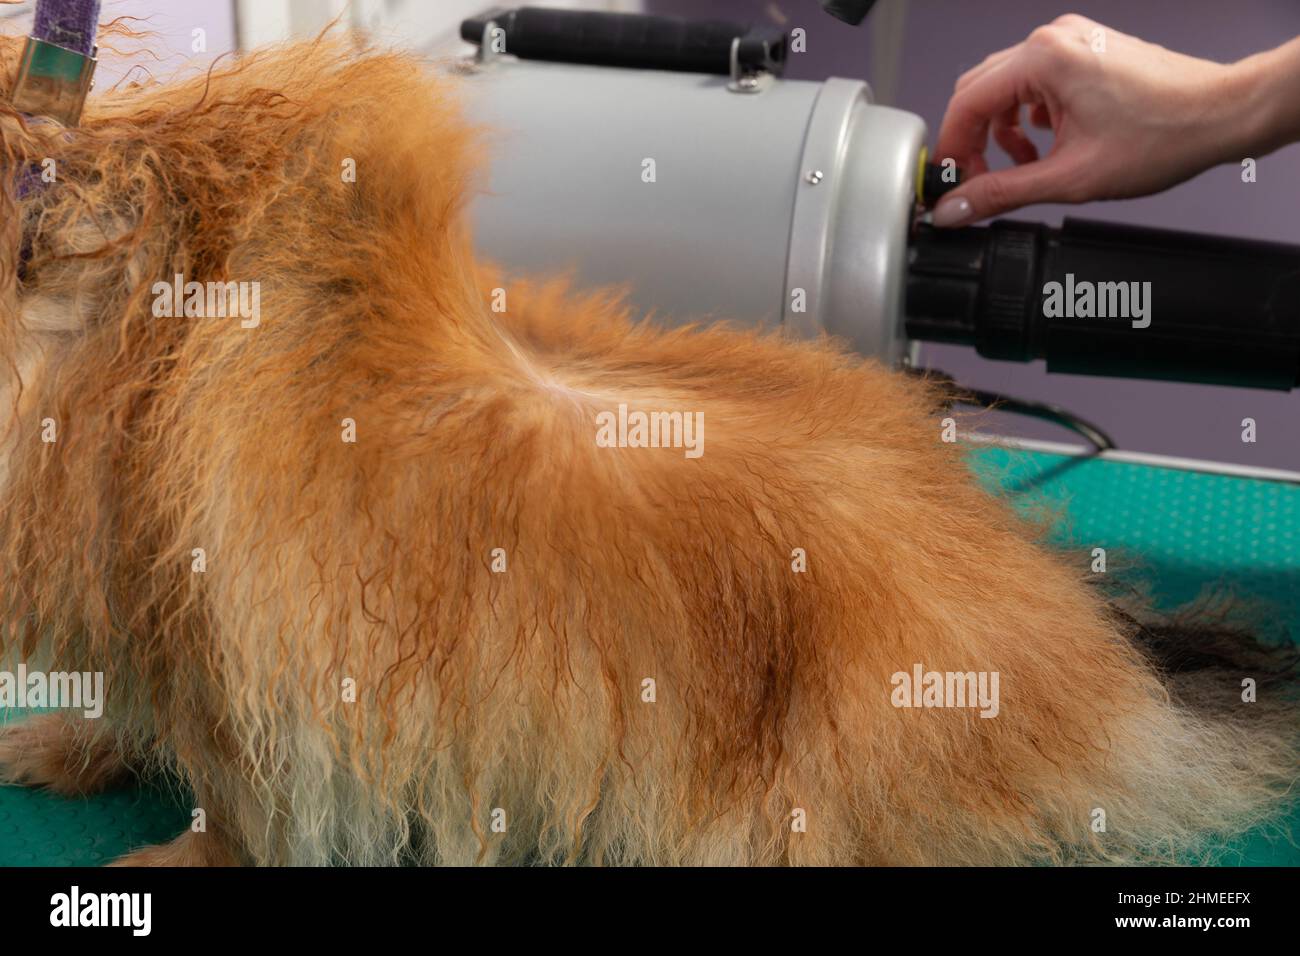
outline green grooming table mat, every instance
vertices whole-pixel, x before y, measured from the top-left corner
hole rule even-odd
[[[1276,609],[1279,630],[1300,641],[1300,484],[983,445],[970,450],[972,464],[986,485],[1028,508],[1046,504],[1061,511],[1053,534],[1060,546],[1086,549],[1105,547],[1108,554],[1137,560],[1157,602],[1168,608],[1196,598],[1207,588],[1226,587],[1240,597],[1263,599]],[[83,799],[65,799],[22,788],[0,786],[0,866],[49,865],[100,865],[135,847],[168,840],[188,828],[191,810],[184,799],[166,789],[136,788]],[[1300,848],[1272,831],[1249,834],[1228,847],[1219,862],[1232,865],[1300,865]],[[1300,811],[1290,821],[1293,833],[1300,834]],[[22,718],[0,712],[0,720]]]

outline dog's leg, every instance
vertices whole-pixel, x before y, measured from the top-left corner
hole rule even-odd
[[[128,779],[131,771],[110,733],[83,718],[59,713],[37,715],[21,722],[0,727],[0,783],[44,787],[64,796],[84,795],[103,791]]]
[[[201,833],[188,831],[167,843],[142,847],[124,855],[109,865],[115,867],[175,867],[236,866],[241,863],[236,848],[216,829]]]

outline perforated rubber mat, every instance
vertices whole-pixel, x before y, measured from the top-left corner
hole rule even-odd
[[[1238,595],[1271,603],[1278,631],[1300,641],[1300,485],[998,448],[976,448],[971,461],[990,487],[999,488],[1025,507],[1044,503],[1062,510],[1054,532],[1059,544],[1086,549],[1106,547],[1109,560],[1139,565],[1139,574],[1150,579],[1154,598],[1167,608],[1195,598],[1208,586],[1227,586]],[[160,790],[134,789],[83,799],[65,799],[16,787],[0,787],[0,865],[98,865],[134,847],[164,841],[185,830],[190,820],[187,802]],[[1226,864],[1300,865],[1300,848],[1272,834],[1254,833],[1234,843],[1221,858]],[[1300,834],[1300,811],[1291,822],[1292,833]],[[0,712],[0,720],[22,717]]]

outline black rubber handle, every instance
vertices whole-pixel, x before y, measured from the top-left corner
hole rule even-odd
[[[1046,358],[1049,371],[1284,389],[1300,386],[1300,246],[1067,218],[1059,230],[1040,224],[1000,220],[987,227],[947,230],[921,227],[913,243],[907,288],[906,327],[911,338],[971,344],[985,357],[1021,361]]]
[[[468,42],[480,45],[487,22],[495,22],[505,33],[505,52],[521,58],[624,67],[672,70],[726,75],[730,73],[732,44],[739,40],[737,55],[742,70],[781,73],[786,53],[785,34],[774,28],[714,20],[692,20],[674,17],[522,7],[514,10],[498,8],[461,22],[461,37]]]

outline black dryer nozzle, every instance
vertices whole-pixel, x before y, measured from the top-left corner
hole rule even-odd
[[[1046,358],[1049,371],[1284,389],[1300,385],[1300,246],[1066,218],[1062,228],[1000,219],[988,226],[944,230],[921,224],[911,245],[906,297],[906,326],[909,338],[973,345],[983,357],[1019,361]]]

